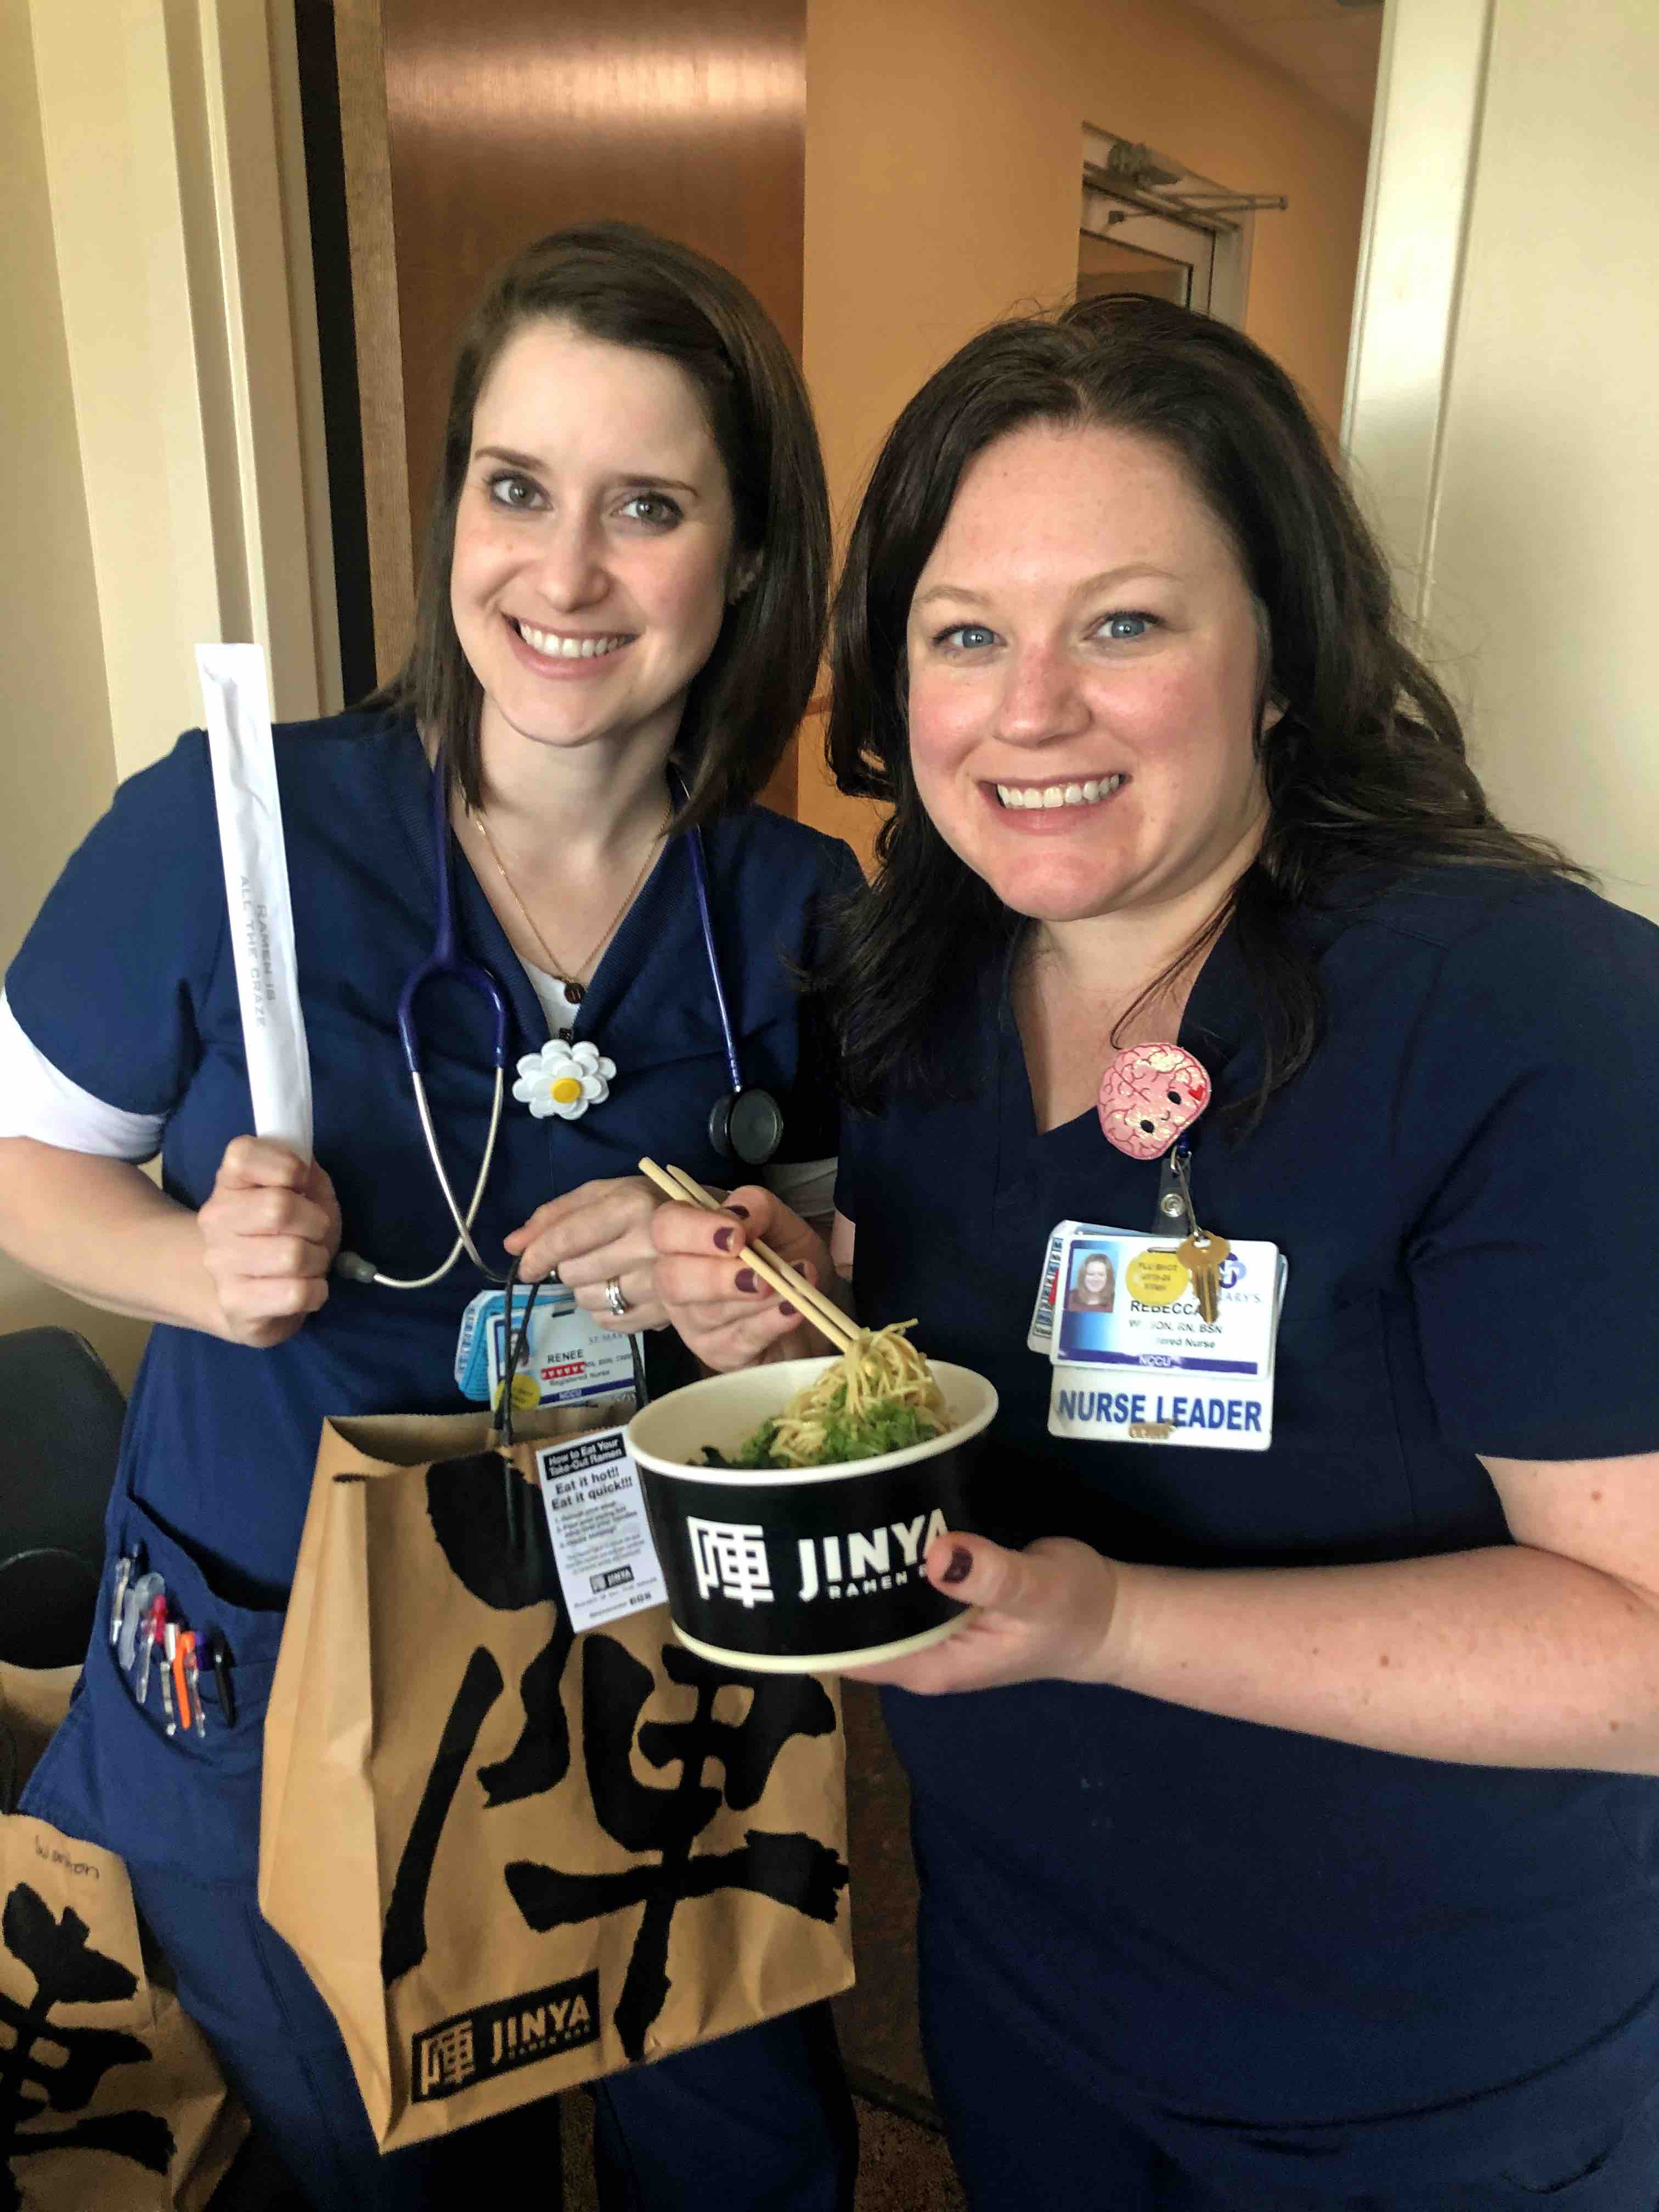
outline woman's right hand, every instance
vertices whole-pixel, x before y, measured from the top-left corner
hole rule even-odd
[[[211,1194],[197,1214],[205,1266],[217,1297],[218,1334],[228,1341],[253,1348],[268,1348],[290,1338],[329,1297],[329,1271],[341,1240],[341,1214],[331,1179],[315,1162],[306,1163],[287,1147],[268,1139],[240,1136],[226,1148]]]
[[[703,1364],[717,1372],[793,1358],[818,1355],[830,1346],[744,1261],[744,1245],[757,1237],[811,1283],[832,1291],[836,1279],[828,1249],[819,1236],[763,1186],[744,1186],[732,1192],[722,1212],[714,1214],[687,1203],[664,1203],[653,1216],[657,1294],[678,1334]]]

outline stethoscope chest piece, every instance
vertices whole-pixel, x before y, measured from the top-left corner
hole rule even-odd
[[[708,1133],[712,1146],[718,1154],[751,1166],[763,1166],[773,1158],[782,1138],[783,1119],[780,1107],[770,1093],[760,1087],[748,1085],[718,1099],[709,1115]]]

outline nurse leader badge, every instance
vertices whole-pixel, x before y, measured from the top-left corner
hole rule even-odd
[[[518,1078],[513,1087],[513,1097],[527,1105],[533,1117],[573,1120],[581,1117],[592,1105],[603,1103],[609,1097],[610,1083],[617,1073],[615,1062],[601,1054],[595,1044],[586,1041],[573,1045],[556,1037],[534,1054],[521,1056],[517,1064]]]
[[[1200,1224],[1192,1200],[1188,1131],[1212,1099],[1212,1079],[1195,1058],[1172,1042],[1155,1041],[1127,1048],[1109,1063],[1099,1085],[1098,1110],[1103,1133],[1114,1147],[1136,1161],[1164,1161],[1151,1232],[1067,1219],[1053,1229],[1027,1342],[1052,1362],[1048,1432],[1079,1442],[1261,1451],[1272,1447],[1275,1339],[1286,1277],[1285,1261],[1273,1245],[1259,1240],[1237,1244]]]
[[[1108,1063],[1099,1086],[1097,1111],[1107,1141],[1132,1158],[1146,1161],[1160,1158],[1207,1106],[1212,1094],[1211,1079],[1195,1058],[1175,1043],[1155,1042],[1127,1047]]]

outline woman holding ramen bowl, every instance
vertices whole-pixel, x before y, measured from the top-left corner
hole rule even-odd
[[[1403,641],[1384,563],[1284,373],[1236,331],[1150,299],[1110,298],[984,332],[931,379],[890,434],[855,527],[838,603],[830,756],[842,788],[888,801],[878,877],[818,980],[837,1016],[848,1101],[830,1247],[758,1187],[741,1188],[724,1220],[670,1206],[655,1215],[659,1293],[701,1359],[720,1370],[819,1347],[743,1265],[750,1237],[844,1291],[867,1324],[913,1316],[923,1350],[985,1373],[999,1390],[983,1528],[936,1540],[926,1571],[969,1608],[954,1637],[873,1672],[913,1793],[926,2052],[973,2207],[1503,2208],[1651,2212],[1659,2174],[1659,1273],[1631,1259],[1659,1243],[1650,1103],[1659,1075],[1659,933],[1592,893],[1559,854],[1492,817],[1448,697]],[[1116,1304],[1065,1358],[1039,1306],[1059,1232],[1117,1258]]]

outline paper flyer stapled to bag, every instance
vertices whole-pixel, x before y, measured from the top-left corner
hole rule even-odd
[[[291,900],[274,755],[269,684],[264,653],[258,645],[214,643],[195,648],[204,699],[255,1133],[283,1143],[309,1161],[313,1146],[313,1096],[305,1029],[300,999]]]

